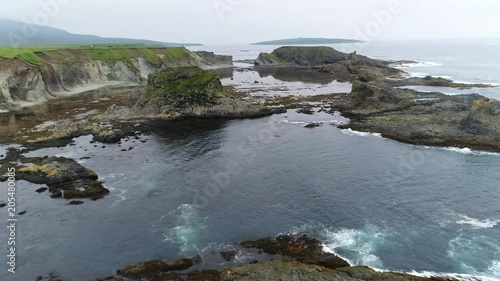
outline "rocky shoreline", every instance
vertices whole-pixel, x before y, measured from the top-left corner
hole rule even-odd
[[[343,129],[348,128],[359,131],[380,133],[384,137],[411,144],[444,147],[456,147],[500,152],[500,102],[477,95],[466,95],[448,96],[438,93],[422,93],[410,90],[390,88],[385,84],[355,82],[352,93],[348,96],[336,101],[332,106],[332,110],[339,111],[352,120],[347,124],[339,126]]]
[[[294,47],[278,49],[274,54],[261,54],[254,64],[267,71],[302,68],[312,72],[325,73],[340,81],[353,82],[352,93],[302,97],[291,96],[261,98],[238,92],[229,87],[223,87],[216,75],[196,67],[166,68],[149,76],[148,85],[112,86],[84,93],[81,97],[89,97],[85,104],[78,100],[65,106],[66,113],[48,111],[44,114],[24,116],[25,112],[18,114],[25,123],[0,137],[0,143],[22,145],[22,148],[11,148],[0,160],[0,174],[4,174],[7,166],[17,168],[19,179],[43,186],[37,192],[48,192],[53,199],[66,199],[69,205],[81,205],[85,199],[96,200],[105,198],[109,193],[94,171],[87,169],[72,159],[61,157],[25,157],[27,152],[46,147],[61,147],[71,144],[76,137],[91,135],[96,144],[118,144],[126,138],[138,139],[156,125],[152,121],[170,122],[192,118],[221,118],[225,119],[256,118],[285,112],[288,109],[296,109],[302,114],[313,114],[316,108],[332,114],[340,113],[351,120],[338,128],[379,133],[384,137],[407,143],[422,145],[463,147],[500,152],[500,102],[477,95],[448,96],[440,93],[423,93],[398,87],[413,85],[427,85],[462,88],[467,85],[432,77],[408,79],[404,77],[404,72],[390,66],[391,62],[373,60],[355,53],[345,54],[325,47],[317,48]],[[281,236],[239,243],[237,249],[250,251],[261,258],[227,268],[209,268],[200,257],[184,258],[173,262],[157,260],[126,266],[118,270],[116,275],[96,280],[235,280],[453,280],[435,277],[427,278],[398,273],[380,273],[366,267],[350,266],[347,262],[332,254],[323,252],[320,241],[306,236]],[[225,261],[234,261],[237,251],[226,251],[219,254]],[[65,280],[54,273],[38,280]],[[318,125],[311,123],[304,127],[314,129]],[[490,85],[469,85],[473,87],[490,87]]]
[[[380,133],[385,137],[409,144],[466,148],[500,152],[500,102],[476,94],[451,96],[439,93],[426,93],[400,88],[406,86],[426,86],[460,88],[489,88],[494,86],[486,84],[470,84],[456,83],[447,79],[431,77],[419,78],[405,78],[404,72],[391,66],[394,62],[375,60],[354,53],[348,54],[339,52],[327,47],[283,47],[270,54],[261,54],[255,62],[256,67],[275,68],[305,68],[329,73],[341,80],[353,81],[353,91],[346,95],[332,95],[328,102],[322,104],[330,108],[331,113],[339,112],[344,116],[351,119],[350,123],[341,125],[341,129],[349,128],[358,131]],[[280,99],[286,104],[286,99]]]
[[[0,57],[0,111],[17,111],[34,104],[42,104],[54,99],[62,98],[89,90],[89,88],[98,88],[112,84],[129,83],[142,84],[147,78],[149,74],[168,67],[196,66],[207,69],[233,68],[232,57],[218,55],[208,52],[192,52],[182,47],[164,48],[160,47],[138,48],[124,46],[102,50],[87,48],[46,50],[34,53],[32,60],[27,60],[20,57],[10,58]]]
[[[216,266],[210,265],[200,256],[179,259],[174,261],[158,260],[147,261],[125,266],[117,270],[115,275],[94,280],[95,281],[123,281],[130,280],[169,281],[274,281],[286,280],[317,281],[339,280],[346,281],[380,281],[384,280],[401,281],[451,281],[456,280],[451,278],[432,277],[426,278],[402,273],[378,272],[367,267],[359,266],[351,266],[348,262],[333,254],[324,251],[320,240],[303,235],[281,235],[277,237],[269,237],[256,240],[250,240],[235,244],[232,251],[222,251],[218,253],[223,260],[229,262],[234,262],[238,265],[227,267],[222,265]],[[71,278],[65,279],[54,272],[44,277],[40,276],[37,280],[42,281],[71,281]],[[245,262],[236,261],[236,256],[242,253],[251,254],[252,259]]]
[[[16,167],[18,179],[41,185],[46,185],[52,198],[77,199],[87,199],[98,200],[110,193],[98,180],[96,173],[82,166],[72,159],[60,157],[29,158],[24,156],[28,152],[48,147],[62,147],[72,144],[77,137],[91,135],[94,143],[107,144],[120,144],[123,139],[130,138],[140,139],[140,135],[146,134],[155,126],[153,121],[172,122],[190,118],[205,119],[240,119],[257,118],[283,112],[284,108],[270,108],[264,105],[249,102],[231,95],[231,91],[227,93],[215,73],[196,67],[182,67],[178,68],[168,68],[150,76],[147,86],[111,87],[85,93],[93,100],[100,100],[111,104],[103,114],[91,110],[88,115],[78,114],[72,118],[60,119],[60,115],[54,116],[48,115],[46,121],[31,128],[25,128],[2,137],[1,141],[8,144],[15,143],[23,146],[20,148],[10,148],[0,160],[0,175],[6,174],[7,167]],[[81,205],[84,201],[71,201],[69,205]],[[6,177],[0,177],[0,181],[5,181]],[[120,102],[119,105],[110,102]],[[127,95],[125,99],[119,98]],[[37,119],[34,124],[39,123]]]

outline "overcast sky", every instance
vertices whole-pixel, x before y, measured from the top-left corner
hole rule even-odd
[[[390,40],[500,37],[500,1],[493,0],[305,0],[146,0],[1,0],[0,17],[26,21],[46,21],[43,16],[44,10],[40,3],[51,3],[60,2],[59,7],[53,8],[46,25],[64,29],[74,33],[93,34],[103,36],[137,38],[173,42],[197,42],[214,45],[221,44],[235,44],[286,38],[303,37],[358,38],[368,40]]]

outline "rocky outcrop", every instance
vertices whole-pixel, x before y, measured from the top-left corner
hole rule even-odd
[[[158,280],[201,281],[280,281],[284,280],[311,281],[331,280],[348,281],[380,281],[384,280],[397,281],[456,281],[452,279],[434,277],[428,278],[419,277],[401,273],[377,272],[367,267],[357,266],[351,266],[344,260],[332,254],[323,252],[320,240],[303,235],[297,236],[282,235],[275,238],[270,237],[256,240],[244,241],[239,246],[235,246],[234,251],[219,253],[227,263],[234,258],[235,253],[243,251],[254,251],[252,252],[242,252],[246,255],[252,255],[260,260],[252,260],[247,264],[240,264],[230,267],[214,269],[215,263],[204,263],[203,258],[198,256],[189,259],[185,258],[172,262],[168,262],[161,260],[154,260],[126,266],[117,271],[116,276],[94,280],[99,281],[147,280],[154,281]]]
[[[255,62],[256,67],[276,68],[289,67],[295,67],[312,68],[324,72],[330,73],[332,77],[340,81],[349,81],[356,79],[367,81],[382,81],[389,77],[393,77],[401,78],[404,72],[395,68],[389,67],[390,62],[371,59],[365,56],[359,55],[355,52],[350,54],[340,52],[330,47],[281,47],[269,54],[265,53],[261,53]]]
[[[391,80],[386,81],[395,87],[402,86],[419,86],[442,87],[446,87],[462,89],[481,88],[490,88],[497,87],[492,85],[486,84],[475,84],[461,83],[457,83],[452,80],[439,77],[425,76],[427,77],[421,78],[415,77],[403,79]]]
[[[10,149],[5,159],[0,160],[2,167],[0,171],[2,175],[6,174],[4,170],[6,166],[13,167],[16,169],[16,180],[24,180],[36,184],[42,184],[47,186],[52,198],[77,199],[88,198],[94,200],[100,199],[109,194],[109,190],[103,186],[95,172],[82,166],[72,159],[61,157],[53,157],[27,158],[21,155],[25,152],[14,149]],[[0,181],[6,181],[5,176],[1,176]],[[71,205],[77,205],[76,201]],[[20,164],[15,163],[20,162]]]
[[[116,106],[111,107],[102,118],[115,119],[139,119],[143,118],[154,119],[172,119],[189,117],[208,118],[250,118],[264,116],[273,114],[283,112],[283,109],[270,109],[261,105],[255,104],[234,98],[225,93],[222,85],[218,77],[213,73],[197,67],[184,67],[180,68],[169,68],[150,75],[148,80],[147,91],[139,100],[135,106],[131,108]]]
[[[30,149],[35,149],[45,147],[57,147],[64,146],[72,142],[73,138],[85,135],[92,135],[94,141],[102,143],[118,143],[124,137],[133,135],[134,131],[126,126],[122,128],[127,130],[125,132],[121,129],[114,129],[109,123],[102,123],[92,122],[88,120],[79,120],[64,119],[56,121],[47,121],[27,131],[27,136],[23,139],[24,146]]]
[[[485,150],[500,151],[500,102],[488,99],[479,95],[463,95],[449,96],[438,93],[423,93],[411,90],[394,88],[387,84],[376,82],[366,83],[355,81],[352,93],[334,102],[332,106],[332,111],[339,111],[351,120],[350,124],[342,125],[341,128],[349,128],[354,130],[380,133],[385,137],[412,144],[453,147],[465,147]]]
[[[315,66],[331,64],[337,63],[345,60],[349,60],[352,56],[348,54],[337,51],[335,49],[328,47],[282,47],[275,50],[270,54],[265,53],[261,53],[255,62],[255,66],[284,65]]]
[[[366,267],[345,267],[334,270],[320,266],[310,265],[291,260],[276,260],[265,263],[245,265],[226,269],[221,272],[219,281],[252,281],[256,280],[263,281],[279,281],[284,280],[295,281],[361,281],[365,280],[376,281],[427,281],[452,280],[454,279],[428,278],[418,277],[406,274],[396,273],[384,273],[378,272]]]
[[[275,50],[271,53],[261,53],[254,63],[259,72],[269,72],[269,69],[273,69],[294,68],[313,69],[320,72],[329,73],[333,79],[341,81],[351,81],[358,80],[364,82],[386,82],[394,87],[405,86],[420,86],[449,87],[461,89],[480,88],[497,87],[489,84],[474,84],[458,83],[448,79],[428,76],[423,78],[412,77],[407,79],[408,74],[395,67],[410,63],[416,63],[412,61],[402,61],[396,62],[373,59],[360,55],[355,52],[349,54],[341,52],[329,47],[282,47]]]
[[[154,260],[145,262],[142,262],[138,264],[125,266],[125,267],[116,272],[121,276],[135,280],[143,278],[157,278],[161,277],[163,278],[174,277],[178,275],[175,271],[184,271],[201,262],[200,257],[194,257],[190,259],[184,258],[171,262],[166,262],[158,260]]]
[[[232,67],[232,57],[216,55],[208,52],[191,52],[184,48],[117,48],[108,50],[92,49],[74,49],[47,51],[34,53],[35,58],[28,60],[18,57],[12,59],[0,58],[0,110],[12,111],[34,103],[43,103],[50,99],[56,98],[114,83],[125,82],[131,82],[140,83],[145,81],[150,73],[169,67],[196,66],[206,69],[224,68]]]

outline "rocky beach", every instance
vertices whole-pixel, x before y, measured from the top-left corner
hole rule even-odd
[[[202,136],[218,130],[226,122],[259,122],[300,125],[300,135],[312,135],[327,129],[376,135],[410,145],[477,150],[486,153],[500,153],[500,101],[475,94],[447,95],[436,92],[428,93],[405,88],[411,86],[426,86],[462,89],[488,89],[496,86],[485,83],[468,84],[431,76],[409,78],[407,72],[395,66],[406,62],[375,59],[355,53],[344,53],[329,47],[281,47],[270,53],[261,53],[252,63],[233,69],[233,57],[204,52],[192,52],[182,48],[167,49],[127,50],[128,59],[95,59],[87,51],[65,50],[38,54],[41,62],[33,64],[17,59],[0,61],[1,108],[9,112],[0,114],[2,128],[0,142],[5,148],[0,160],[0,174],[6,174],[8,168],[16,168],[17,180],[33,184],[41,195],[46,194],[58,208],[93,208],[95,201],[107,203],[118,194],[100,170],[85,165],[100,153],[96,149],[114,149],[120,157],[147,146],[152,136],[168,134],[169,145],[183,142],[185,131],[202,130]],[[108,268],[114,274],[93,280],[235,280],[458,280],[451,277],[422,277],[398,272],[398,268],[382,271],[368,268],[371,264],[353,264],[323,247],[327,242],[306,232],[294,235],[284,235],[256,240],[233,242],[229,250],[211,251],[222,262],[216,263],[200,255],[184,256],[177,260],[162,257],[119,268]],[[83,280],[64,273],[38,272],[40,281]],[[170,189],[165,193],[161,191],[147,193],[148,198],[160,198],[178,192]],[[69,96],[63,93],[80,89],[92,84],[100,88]],[[196,188],[218,175],[197,175]],[[68,149],[78,150],[78,157],[57,153]],[[270,135],[273,140],[286,135],[281,131],[271,131]],[[243,148],[235,150],[247,157],[253,151]],[[127,166],[140,164],[129,158]],[[259,137],[268,133],[262,129],[256,133]],[[61,54],[69,55],[60,62]],[[257,148],[262,142],[252,146],[262,155]],[[293,93],[309,92],[306,96]],[[170,185],[168,180],[158,185]],[[199,152],[208,149],[201,145]],[[0,181],[7,181],[8,177],[1,177]],[[189,138],[194,144],[199,140]],[[93,150],[91,157],[85,154]]]

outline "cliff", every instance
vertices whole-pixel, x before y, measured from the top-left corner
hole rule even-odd
[[[124,82],[131,82],[140,83],[145,81],[150,73],[169,67],[196,66],[206,69],[232,67],[232,57],[216,55],[208,52],[192,52],[182,47],[174,48],[118,47],[102,46],[98,47],[37,50],[25,49],[13,49],[16,53],[9,56],[10,49],[3,49],[0,53],[0,111],[11,111],[35,103],[43,103],[50,99],[61,97],[109,84]]]

